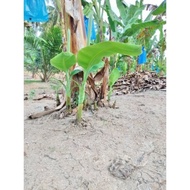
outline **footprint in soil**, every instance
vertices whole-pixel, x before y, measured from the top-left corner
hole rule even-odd
[[[108,170],[113,176],[124,180],[128,178],[126,177],[129,177],[135,169],[136,167],[129,163],[129,161],[119,158],[115,158],[117,159],[114,159],[110,165],[109,164]]]
[[[109,164],[108,170],[111,174],[112,175],[115,177],[125,180],[126,179],[137,169],[144,167],[145,164],[146,166],[146,162],[144,165],[140,166],[141,165],[137,166],[136,166],[130,163],[130,159],[128,160],[123,159],[119,158],[115,158],[117,159],[114,159],[110,165]]]

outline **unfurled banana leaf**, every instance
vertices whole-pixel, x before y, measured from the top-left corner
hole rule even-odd
[[[158,15],[162,14],[166,12],[166,1],[163,1],[158,8],[157,8],[151,13],[154,15]]]
[[[70,70],[71,66],[72,66],[76,63],[76,59],[75,55],[70,52],[61,52],[61,53],[57,55],[53,58],[50,61],[51,65],[62,71],[64,71],[66,75],[66,80],[67,82],[65,86],[66,94],[66,105],[69,110],[71,109],[71,87],[70,89],[71,77]]]
[[[149,28],[149,27],[153,29],[153,28],[156,29],[160,28],[160,26],[166,24],[166,21],[164,21],[152,20],[154,21],[150,21],[137,24],[132,24],[131,28],[129,28],[126,30],[125,31],[123,34],[123,36],[131,36],[133,35],[141,29],[148,28]]]
[[[105,10],[108,16],[108,22],[109,20],[110,27],[113,32],[116,32],[117,28],[117,24],[118,25],[124,26],[123,25],[119,17],[113,12],[111,8],[110,1],[108,0],[106,0],[106,6]]]
[[[127,21],[127,11],[126,10],[127,6],[120,0],[116,0],[117,6],[119,10],[120,14],[121,17],[123,22]]]
[[[50,61],[51,64],[58,69],[65,72],[69,72],[68,71],[72,65],[73,66],[76,62],[76,58],[75,55],[69,52],[61,52],[61,53],[57,55],[53,58]]]
[[[107,85],[112,86],[113,86],[115,82],[119,79],[120,75],[120,73],[118,69],[119,68],[114,68],[111,73],[109,77],[109,84]]]
[[[93,3],[90,3],[86,5],[83,10],[83,13],[88,19],[89,17],[92,12],[93,7]]]
[[[125,25],[125,26],[129,27],[132,23],[136,23],[136,22],[142,14],[143,9],[144,11],[145,6],[143,5],[137,5],[137,2],[136,5],[132,5],[128,6],[123,2],[120,0],[116,0],[117,6],[119,10],[120,14],[121,19],[122,17],[122,21]]]
[[[107,56],[108,57],[114,54],[119,53],[125,55],[137,56],[138,55],[141,53],[141,46],[139,45],[135,45],[117,42],[107,41],[106,42],[102,42],[94,45],[83,48],[79,51],[77,57],[77,61],[80,66],[84,68],[84,70],[88,71],[95,65],[99,63],[102,59],[102,58]]]

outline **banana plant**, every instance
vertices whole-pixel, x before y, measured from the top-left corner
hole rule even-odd
[[[81,84],[79,84],[79,90],[78,103],[77,114],[76,118],[78,124],[81,120],[82,116],[83,105],[85,98],[85,92],[86,82],[88,77],[90,73],[94,71],[98,64],[102,63],[102,58],[104,57],[108,57],[112,55],[117,53],[127,55],[136,56],[140,54],[141,54],[141,46],[137,45],[122,43],[118,42],[106,41],[107,42],[102,42],[97,44],[85,47],[78,51],[79,52],[75,55],[70,52],[62,52],[55,57],[51,60],[51,64],[57,68],[65,72],[67,77],[70,78],[69,74],[71,75],[70,71],[70,67],[76,63],[83,68],[83,80]],[[70,86],[70,83],[66,85]]]
[[[128,42],[130,37],[134,37],[138,34],[143,32],[144,34],[144,30],[152,31],[149,34],[148,38],[150,39],[155,33],[157,29],[158,29],[166,23],[165,21],[157,19],[158,18],[152,19],[153,16],[163,13],[166,11],[166,7],[164,1],[158,8],[158,12],[157,9],[153,11],[143,20],[142,15],[144,8],[145,10],[145,5],[143,4],[143,0],[137,1],[136,1],[135,5],[130,5],[128,6],[125,2],[120,0],[116,0],[117,7],[119,11],[120,16],[117,16],[111,9],[110,0],[106,0],[106,3],[105,10],[108,16],[108,19],[110,26],[112,34],[116,41],[124,42]]]
[[[61,52],[61,53],[57,55],[53,58],[50,61],[51,65],[55,67],[61,71],[65,72],[66,76],[66,85],[63,84],[64,88],[66,92],[66,106],[68,110],[71,110],[71,81],[73,73],[70,69],[76,62],[76,60],[75,55],[70,52]]]

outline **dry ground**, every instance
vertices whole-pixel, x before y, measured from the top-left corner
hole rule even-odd
[[[120,109],[105,108],[101,108],[93,113],[89,111],[84,111],[83,117],[88,123],[87,127],[77,127],[72,123],[76,116],[71,116],[61,119],[55,117],[56,113],[33,120],[26,119],[30,113],[42,111],[44,106],[55,107],[55,100],[43,99],[39,101],[35,101],[30,99],[24,101],[24,148],[25,152],[24,169],[24,180],[25,190],[123,190],[166,190],[166,92],[160,91],[148,91],[143,93],[117,96],[112,96],[111,100],[117,100],[116,104]],[[37,95],[44,92],[48,94],[54,93],[47,83],[32,83],[24,85],[25,93],[31,94],[32,90]],[[133,166],[133,170],[126,175],[127,169],[129,164]],[[122,162],[117,164],[113,165],[115,158]],[[107,169],[112,165],[112,171]]]

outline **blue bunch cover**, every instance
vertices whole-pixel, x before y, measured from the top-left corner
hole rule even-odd
[[[95,40],[96,39],[96,35],[95,28],[94,21],[92,21],[92,29],[91,36],[91,40]],[[88,37],[88,24],[89,20],[85,15],[84,18],[85,30]]]
[[[146,63],[146,51],[143,45],[142,49],[142,53],[143,54],[139,55],[138,60],[138,64],[142,64]]]
[[[45,2],[45,0],[24,0],[24,20],[32,22],[44,22],[48,21],[49,17],[48,19],[48,14]]]
[[[152,71],[156,71],[156,73],[159,73],[160,71],[159,67],[153,64],[151,66]]]

